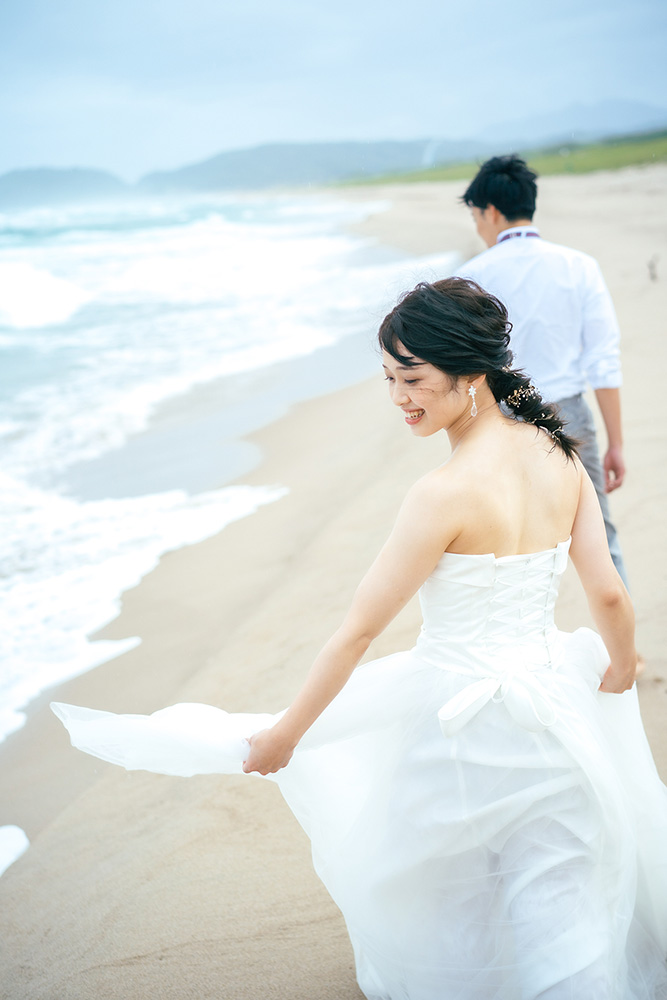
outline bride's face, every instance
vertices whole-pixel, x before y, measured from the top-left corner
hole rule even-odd
[[[452,378],[431,364],[413,357],[398,344],[399,351],[415,362],[407,367],[383,350],[383,366],[392,402],[403,411],[406,423],[419,436],[429,436],[440,430],[447,430],[463,418],[470,408],[470,401],[467,395],[468,383],[464,378]]]

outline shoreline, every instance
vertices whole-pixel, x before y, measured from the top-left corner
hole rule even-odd
[[[284,484],[291,492],[203,542],[168,553],[138,586],[124,593],[120,615],[96,635],[106,639],[142,634],[142,645],[44,694],[29,707],[28,723],[0,747],[0,800],[6,804],[1,822],[24,827],[32,846],[0,879],[0,901],[11,918],[5,932],[7,997],[80,999],[89,994],[121,999],[141,992],[178,1000],[186,974],[198,999],[218,996],[359,999],[342,918],[311,871],[308,845],[271,784],[243,779],[171,779],[122,771],[72,751],[46,702],[55,698],[114,711],[149,712],[175,701],[210,701],[233,710],[278,710],[286,705],[315,652],[338,624],[356,584],[384,540],[408,485],[446,456],[446,443],[410,439],[386,400],[380,377],[293,405],[283,417],[243,439],[261,451],[261,463],[242,480],[250,485]],[[667,165],[610,174],[544,178],[536,221],[546,237],[582,248],[598,258],[613,295],[623,332],[624,402],[629,480],[611,499],[628,563],[638,615],[638,644],[648,663],[639,691],[646,728],[661,775],[667,778],[667,662],[663,602],[664,505],[667,479],[659,393],[649,373],[661,371],[665,353],[660,320],[667,302],[667,247],[655,201],[667,198]],[[351,228],[409,252],[435,253],[445,245],[468,257],[481,249],[465,209],[456,203],[460,183],[382,187],[393,207]],[[413,644],[420,616],[414,600],[373,646],[372,658]],[[577,581],[568,573],[559,604],[559,624],[566,629],[589,623]],[[657,252],[662,276],[651,282],[647,264]]]
[[[43,498],[44,513],[37,520],[45,529],[36,539],[21,510],[18,514],[16,548],[41,551],[43,586],[36,598],[23,597],[10,629],[9,646],[17,649],[3,682],[5,711],[0,713],[0,741],[21,726],[25,708],[47,684],[53,686],[119,654],[121,649],[94,647],[86,638],[116,616],[122,592],[138,583],[166,552],[216,533],[246,505],[249,510],[262,501],[263,489],[256,494],[238,482],[261,462],[261,452],[248,436],[281,416],[295,403],[362,381],[377,369],[371,331],[375,324],[374,313],[384,306],[383,285],[400,280],[407,265],[405,254],[346,232],[343,225],[378,207],[378,202],[340,205],[327,193],[312,196],[324,217],[325,244],[338,248],[330,251],[333,283],[315,261],[304,290],[298,280],[285,282],[284,305],[299,335],[285,341],[286,322],[278,308],[275,320],[283,323],[283,341],[272,348],[272,313],[257,311],[252,322],[263,322],[267,351],[247,354],[247,368],[235,372],[233,364],[212,364],[207,380],[183,389],[183,379],[172,384],[175,395],[155,402],[143,427],[103,453],[70,464],[56,483],[55,517],[51,525],[48,489]],[[308,298],[308,280],[322,292],[315,301]],[[86,552],[96,553],[88,566]]]

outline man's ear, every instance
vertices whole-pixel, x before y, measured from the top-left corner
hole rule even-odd
[[[505,217],[493,204],[489,203],[484,211],[487,213],[486,219],[495,226],[508,222]]]

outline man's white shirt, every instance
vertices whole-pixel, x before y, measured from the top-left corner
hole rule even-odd
[[[614,307],[597,262],[587,254],[543,240],[534,226],[509,228],[500,233],[497,243],[470,260],[457,271],[460,276],[472,279],[506,305],[512,326],[510,346],[514,355],[514,364],[528,373],[545,399],[555,401],[578,394],[589,388],[615,388],[621,386],[620,335]]]

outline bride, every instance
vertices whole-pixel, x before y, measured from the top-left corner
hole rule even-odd
[[[653,1000],[667,997],[667,791],[658,779],[642,728],[633,684],[636,664],[632,604],[610,558],[596,494],[554,407],[545,403],[523,373],[512,369],[507,314],[500,302],[463,278],[417,285],[385,319],[379,333],[389,394],[414,436],[448,433],[452,456],[410,489],[387,542],[362,581],[342,625],[323,647],[289,709],[277,716],[232,715],[205,705],[176,705],[148,717],[124,716],[53,704],[77,747],[124,766],[173,774],[253,772],[272,777],[311,838],[315,868],[344,914],[354,950],[359,986],[369,1000]],[[357,666],[372,641],[419,589],[424,622],[415,649]],[[564,634],[554,626],[553,609],[569,554],[583,585],[597,629]]]

